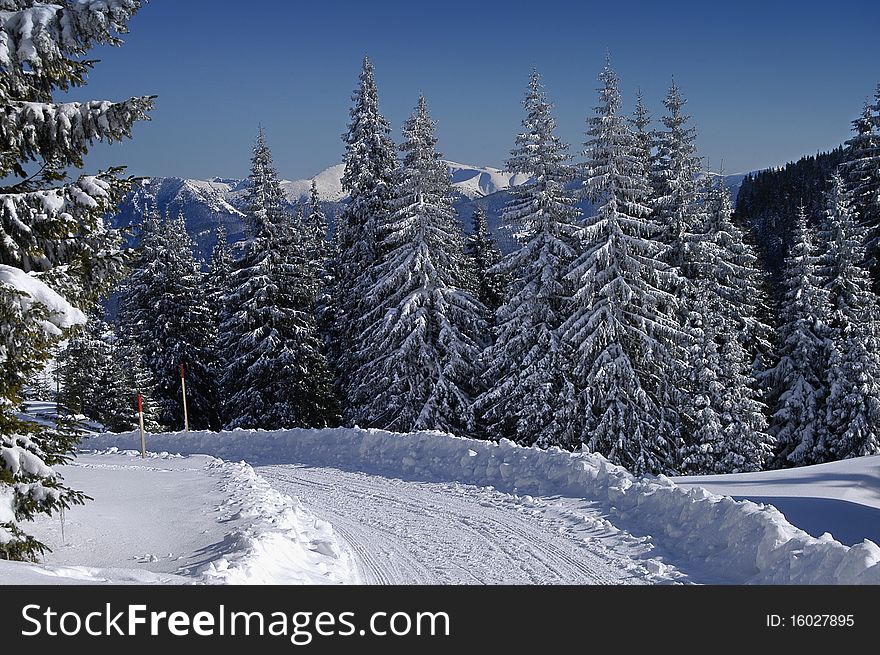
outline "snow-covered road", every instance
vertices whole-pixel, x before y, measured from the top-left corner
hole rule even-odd
[[[639,478],[595,454],[525,448],[504,440],[493,442],[466,439],[435,432],[399,434],[376,430],[340,429],[169,433],[148,436],[149,449],[184,454],[209,454],[232,462],[242,460],[258,469],[251,484],[259,484],[297,508],[297,496],[314,527],[294,525],[289,535],[308,550],[331,558],[322,564],[348,563],[351,576],[335,576],[334,581],[394,583],[557,583],[880,584],[880,547],[868,540],[847,547],[824,534],[814,537],[789,523],[777,508],[717,495],[698,487],[687,489],[662,476]],[[827,479],[827,487],[849,488],[857,478],[867,494],[877,488],[875,474],[853,476],[854,471],[800,471],[796,476]],[[97,435],[86,440],[87,449],[137,448],[137,434]],[[272,562],[278,544],[267,544],[257,550]],[[279,572],[263,567],[266,581],[277,580]],[[292,559],[285,575],[300,565]],[[323,545],[340,543],[339,553]],[[813,493],[811,483],[801,491]]]
[[[257,472],[281,493],[297,496],[307,508],[312,508],[329,521],[354,554],[363,582],[377,584],[644,584],[680,579],[674,570],[644,558],[645,543],[613,528],[598,510],[585,500],[510,495],[490,488],[454,483],[418,482],[342,470],[291,465],[257,467]]]

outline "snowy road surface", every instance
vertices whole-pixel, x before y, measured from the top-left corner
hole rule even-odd
[[[363,582],[375,584],[639,584],[681,580],[683,576],[670,567],[646,557],[647,543],[615,529],[598,509],[585,500],[545,497],[515,496],[484,487],[456,483],[418,482],[329,468],[318,468],[295,465],[257,466],[257,472],[279,492],[298,497],[303,504],[328,520],[353,552]]]

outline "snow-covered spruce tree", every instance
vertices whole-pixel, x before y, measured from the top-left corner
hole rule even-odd
[[[721,406],[725,401],[728,388],[725,384],[724,363],[719,353],[714,329],[718,324],[711,320],[712,299],[706,294],[697,294],[692,303],[692,338],[686,353],[689,366],[681,371],[689,393],[682,399],[685,406],[678,409],[686,415],[685,435],[678,447],[679,451],[675,455],[675,469],[682,474],[712,474],[721,463],[725,454],[729,451]]]
[[[694,313],[698,291],[693,284],[697,271],[691,243],[700,227],[702,209],[697,177],[701,167],[695,144],[696,129],[688,126],[691,117],[682,113],[686,102],[674,80],[663,102],[667,114],[660,119],[664,128],[653,132],[653,144],[655,151],[650,162],[650,176],[653,192],[651,204],[655,221],[661,229],[660,239],[666,244],[664,263],[676,268],[680,276],[674,289],[677,299],[677,320],[695,343],[705,343],[705,336],[698,333],[706,321]],[[687,448],[694,435],[696,417],[692,416],[691,401],[702,402],[700,398],[705,391],[693,388],[695,378],[692,370],[697,364],[689,361],[689,356],[695,352],[691,346],[687,346],[675,355],[680,366],[666,373],[662,405],[664,416],[664,431],[676,435],[674,440],[686,442],[679,447]],[[640,138],[640,144],[644,153],[644,137]]]
[[[113,432],[132,430],[138,426],[136,395],[139,391],[145,397],[145,428],[153,432],[158,429],[151,401],[153,389],[152,384],[141,382],[147,378],[136,352],[132,353],[118,337],[111,326],[93,314],[85,326],[73,331],[66,347],[59,359],[61,383],[61,403],[66,409],[94,420]]]
[[[687,251],[691,235],[699,229],[700,215],[698,184],[698,177],[701,167],[695,144],[696,130],[687,126],[691,117],[682,113],[686,100],[682,95],[678,86],[673,81],[663,102],[668,114],[660,119],[665,128],[655,133],[655,153],[651,169],[651,180],[654,192],[653,204],[656,221],[662,229],[662,238],[667,245],[665,259],[667,263],[678,268],[686,280],[692,278],[691,261]],[[643,150],[643,140],[639,141]]]
[[[649,110],[645,107],[643,97],[640,89],[637,93],[636,104],[632,117],[629,119],[629,123],[640,152],[639,158],[645,162],[651,162],[653,158],[653,151],[655,144],[655,136],[650,127],[652,121]]]
[[[128,341],[137,342],[143,353],[144,363],[155,379],[157,400],[161,408],[160,423],[173,429],[183,429],[184,419],[180,364],[185,366],[188,418],[192,429],[215,429],[219,427],[216,369],[216,324],[208,303],[205,276],[193,253],[194,244],[186,229],[183,215],[165,217],[162,221],[153,209],[144,216],[138,261],[121,294],[118,322]]]
[[[111,377],[110,345],[107,341],[109,326],[94,315],[89,315],[87,324],[71,330],[67,345],[58,357],[60,385],[59,403],[73,414],[80,414],[102,423],[106,416],[110,398],[115,389],[107,387]]]
[[[845,182],[860,224],[866,230],[868,263],[872,271],[875,294],[880,295],[880,84],[878,84],[872,102],[866,101],[862,114],[853,121],[854,136],[846,142],[846,159],[841,167]]]
[[[313,179],[308,202],[296,202],[292,226],[300,243],[299,247],[303,259],[303,266],[305,290],[309,297],[313,314],[317,317],[319,298],[327,294],[326,284],[328,280],[327,243],[327,222],[319,200],[316,184]]]
[[[324,427],[338,424],[338,409],[331,379],[311,312],[313,303],[305,257],[305,242],[295,228],[291,214],[285,204],[279,180],[272,161],[271,153],[261,130],[255,145],[247,191],[246,210],[248,237],[237,245],[240,255],[232,270],[229,293],[224,303],[224,319],[220,325],[219,345],[224,368],[222,383],[226,405],[226,428],[251,428]]]
[[[507,276],[510,281],[504,302],[496,312],[495,343],[484,352],[484,378],[487,389],[477,400],[476,407],[488,435],[493,439],[508,438],[524,444],[563,445],[564,420],[560,412],[570,401],[572,390],[568,375],[568,361],[559,338],[559,329],[570,301],[570,284],[564,277],[577,252],[574,234],[578,215],[574,199],[565,185],[575,177],[569,162],[568,146],[556,136],[551,104],[547,99],[537,72],[532,72],[523,104],[527,113],[506,166],[508,171],[533,174],[531,180],[513,190],[513,197],[504,208],[503,219],[513,226],[522,247],[504,258],[492,271]]]
[[[600,453],[637,473],[670,471],[675,445],[662,427],[663,379],[676,364],[670,342],[681,337],[676,323],[663,310],[677,303],[670,291],[678,278],[663,260],[666,249],[659,239],[661,231],[648,206],[650,190],[647,168],[639,145],[620,110],[619,80],[608,61],[600,75],[599,101],[595,115],[589,119],[585,190],[595,207],[595,214],[589,217],[580,233],[582,252],[566,275],[574,286],[573,305],[562,327],[563,340],[574,355],[573,380],[576,394],[570,402],[569,445]]]
[[[870,279],[865,263],[864,229],[859,225],[842,178],[835,173],[828,196],[828,206],[823,231],[826,250],[822,257],[820,270],[828,300],[826,322],[829,332],[829,350],[827,380],[826,420],[827,424],[826,457],[833,460],[880,453],[880,343],[877,324],[878,303],[870,288]]]
[[[801,208],[796,218],[792,245],[786,261],[783,280],[783,293],[778,330],[777,363],[767,374],[770,385],[769,403],[772,414],[770,429],[776,443],[775,463],[781,467],[815,464],[825,460],[825,414],[827,353],[826,344],[826,328],[822,320],[827,301],[825,292],[820,286],[817,274],[818,259],[812,231],[807,221],[805,210]]]
[[[763,297],[757,260],[737,226],[733,224],[730,196],[721,178],[707,175],[704,183],[705,197],[701,223],[689,240],[690,295],[684,299],[689,305],[689,327],[693,342],[688,354],[686,393],[681,411],[685,434],[680,468],[683,473],[729,473],[761,470],[770,454],[772,440],[766,432],[765,409],[752,376],[757,342],[770,330],[758,318]],[[706,417],[712,411],[718,416],[712,421]],[[709,426],[717,426],[718,432],[711,435]]]
[[[152,432],[164,431],[164,427],[161,423],[161,410],[156,381],[152,373],[144,363],[144,355],[139,343],[128,338],[117,327],[110,343],[112,351],[112,356],[122,371],[124,383],[120,386],[128,393],[130,414],[133,428],[137,425],[136,402],[138,392],[142,396],[145,430]],[[123,415],[129,416],[128,412]]]
[[[310,191],[308,207],[307,223],[311,237],[308,258],[313,265],[313,273],[316,277],[317,284],[313,310],[319,335],[329,356],[335,336],[335,326],[337,314],[335,292],[336,288],[334,264],[336,260],[335,242],[329,239],[329,228],[326,214],[321,204],[317,184],[313,179]]]
[[[690,118],[682,113],[686,101],[674,81],[663,103],[668,113],[662,120],[665,129],[655,132],[656,152],[652,162],[654,216],[662,230],[662,239],[667,247],[664,261],[678,270],[681,278],[675,289],[678,300],[678,319],[693,344],[680,352],[682,365],[671,373],[670,398],[676,399],[677,419],[683,452],[682,470],[692,472],[697,461],[706,461],[708,446],[697,438],[698,431],[705,436],[705,412],[716,411],[727,417],[719,420],[725,435],[712,439],[713,473],[760,468],[766,456],[767,442],[762,407],[751,376],[759,354],[767,352],[769,329],[757,318],[762,296],[757,261],[739,229],[731,222],[732,207],[726,190],[707,175],[705,189],[699,181],[700,158],[696,155],[695,129],[687,126]],[[695,375],[695,370],[714,360],[719,367],[712,375]],[[714,339],[720,361],[698,351]],[[711,388],[700,388],[700,380],[707,381]],[[702,294],[710,294],[708,302],[701,302]],[[698,314],[697,307],[710,313],[704,316]],[[733,402],[732,410],[723,408]],[[711,391],[721,389],[721,396]]]
[[[215,231],[215,242],[205,279],[206,291],[206,300],[216,325],[219,329],[219,320],[223,313],[223,306],[224,298],[228,293],[233,260],[232,251],[228,242],[227,231],[225,225],[219,223]]]
[[[379,111],[378,95],[372,63],[365,56],[358,86],[352,97],[351,119],[343,139],[346,146],[344,174],[342,180],[343,189],[349,193],[349,200],[337,218],[335,231],[336,257],[333,268],[335,279],[336,316],[333,343],[330,356],[344,400],[344,415],[349,424],[364,422],[363,409],[351,400],[360,393],[361,387],[369,382],[364,376],[364,369],[370,363],[359,360],[360,344],[365,328],[365,317],[372,310],[366,298],[375,283],[375,267],[381,255],[379,231],[387,222],[390,214],[394,175],[397,166],[395,148],[389,136],[391,127]]]
[[[311,185],[308,204],[305,209],[304,232],[306,239],[306,257],[309,268],[309,273],[313,279],[315,303],[317,307],[321,297],[327,293],[330,280],[329,276],[328,255],[328,224],[326,216],[321,204],[316,182],[313,180]]]
[[[490,312],[494,313],[503,302],[507,282],[504,275],[498,272],[495,268],[502,258],[501,252],[494,238],[489,230],[486,212],[482,207],[476,207],[472,217],[472,231],[467,235],[465,249],[472,279],[473,292],[477,298]]]
[[[88,316],[88,323],[71,330],[66,347],[58,354],[57,361],[60,392],[58,400],[63,407],[75,414],[81,414],[96,419],[94,402],[98,395],[98,381],[99,373],[106,365],[108,348],[104,339],[107,326],[95,316]]]
[[[220,221],[215,231],[215,241],[207,271],[204,277],[206,303],[212,320],[214,341],[212,345],[214,372],[216,416],[219,425],[224,425],[226,416],[226,399],[221,381],[225,367],[224,355],[218,343],[221,324],[226,314],[225,303],[230,291],[231,277],[234,260],[225,225]]]
[[[435,429],[462,435],[473,434],[475,426],[472,411],[473,389],[484,326],[485,308],[465,289],[466,273],[462,228],[452,206],[452,189],[449,171],[436,149],[434,127],[424,96],[420,96],[415,112],[403,125],[402,164],[397,174],[392,213],[383,236],[375,285],[366,298],[372,307],[359,356],[366,364],[364,383],[353,398],[360,408],[363,425],[405,432],[424,429]]]
[[[133,121],[146,119],[153,102],[148,96],[119,102],[54,103],[52,92],[82,86],[93,63],[81,58],[94,45],[122,43],[115,34],[124,33],[128,21],[141,4],[138,0],[58,0],[51,6],[30,0],[4,0],[0,20],[0,189],[0,360],[0,558],[33,559],[46,549],[44,545],[24,532],[21,523],[40,513],[48,514],[82,501],[85,496],[67,487],[52,466],[65,462],[77,439],[74,433],[49,430],[18,419],[15,413],[25,381],[40,370],[65,329],[86,319],[70,305],[86,308],[118,279],[122,269],[121,235],[104,224],[102,216],[114,213],[120,200],[130,188],[130,181],[120,177],[120,169],[113,169],[65,183],[65,169],[83,167],[82,155],[96,142],[115,142],[130,136]]]

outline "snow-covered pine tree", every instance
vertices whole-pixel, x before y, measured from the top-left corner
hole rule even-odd
[[[196,429],[215,429],[219,427],[216,369],[216,324],[208,304],[205,277],[193,253],[194,244],[187,232],[184,217],[180,215],[160,220],[154,209],[144,216],[138,261],[121,295],[118,323],[127,340],[137,342],[143,353],[145,366],[151,371],[156,383],[157,400],[161,408],[160,423],[175,429],[182,429],[184,422],[180,364],[185,366],[188,416],[190,427]]]
[[[769,404],[772,414],[770,429],[776,443],[775,463],[782,467],[815,464],[825,460],[825,423],[824,404],[827,393],[826,380],[827,361],[826,328],[822,320],[827,301],[826,292],[821,288],[817,274],[818,259],[812,231],[808,224],[805,210],[801,207],[796,217],[792,246],[786,260],[783,281],[783,293],[778,331],[778,363],[766,374],[770,384]]]
[[[335,327],[337,312],[334,292],[336,288],[334,264],[336,260],[335,242],[329,238],[329,228],[326,214],[321,204],[317,184],[313,179],[310,191],[307,221],[310,231],[311,239],[308,258],[314,265],[313,274],[316,275],[317,287],[314,303],[314,313],[318,332],[324,344],[328,360],[333,360],[331,353],[335,339]]]
[[[139,343],[128,338],[117,326],[114,332],[114,337],[110,343],[113,357],[122,370],[124,382],[121,386],[128,395],[128,407],[131,411],[133,427],[137,427],[136,402],[137,394],[140,393],[142,397],[145,429],[151,432],[159,432],[165,428],[161,423],[161,410],[156,381],[152,373],[145,364],[143,351]]]
[[[449,171],[436,149],[434,126],[424,96],[420,96],[416,109],[403,126],[402,163],[397,175],[391,214],[380,249],[383,254],[378,262],[376,284],[366,299],[374,309],[369,316],[369,328],[364,332],[360,360],[367,362],[365,383],[354,397],[365,425],[404,432],[429,428],[468,436],[475,431],[472,407],[476,366],[485,329],[485,308],[465,289],[466,273],[462,228],[452,206],[452,189]]]
[[[297,231],[285,202],[269,148],[261,129],[255,145],[246,197],[248,238],[237,245],[241,255],[233,266],[229,293],[224,303],[224,319],[220,328],[219,345],[224,368],[222,383],[227,405],[227,428],[249,428],[324,427],[338,424],[338,408],[329,372],[315,328],[305,255],[304,240]]]
[[[676,282],[676,273],[663,262],[665,248],[660,239],[661,231],[648,206],[651,191],[642,149],[620,113],[621,101],[618,78],[608,60],[600,74],[599,102],[595,115],[589,119],[585,192],[595,205],[595,214],[589,217],[580,233],[582,252],[566,275],[574,286],[573,305],[562,327],[563,339],[574,355],[573,379],[576,395],[570,400],[569,445],[600,453],[637,473],[670,471],[675,445],[662,428],[663,379],[676,364],[671,342],[681,337],[677,324],[663,310],[677,305],[670,291]]]
[[[306,238],[306,256],[309,272],[314,281],[314,294],[316,307],[320,304],[319,299],[326,294],[330,284],[328,260],[328,224],[326,216],[321,204],[316,182],[313,179],[310,190],[308,204],[305,210],[304,231]]]
[[[213,367],[212,376],[215,383],[215,394],[216,416],[219,426],[226,422],[226,402],[224,390],[221,381],[225,367],[224,355],[219,345],[220,326],[226,315],[225,301],[230,292],[231,278],[234,260],[225,225],[219,221],[215,233],[215,241],[207,271],[204,277],[206,303],[213,323]]]
[[[568,375],[568,359],[559,338],[559,328],[567,312],[571,286],[564,276],[578,251],[575,236],[578,213],[574,199],[565,186],[574,178],[567,146],[554,133],[556,124],[538,73],[532,72],[523,104],[527,113],[506,166],[510,172],[532,174],[530,181],[512,190],[513,197],[504,208],[503,219],[513,227],[522,247],[502,259],[492,272],[507,276],[510,281],[504,302],[496,312],[495,343],[484,352],[484,378],[487,389],[477,398],[476,409],[492,439],[509,438],[523,444],[566,445],[562,440],[565,427],[561,412],[570,400],[571,386]]]
[[[59,380],[59,403],[73,414],[81,414],[96,420],[100,420],[96,414],[97,399],[100,394],[99,379],[102,369],[106,368],[109,348],[105,340],[107,328],[95,315],[89,315],[87,324],[71,330],[66,346],[59,354],[57,361]]]
[[[337,381],[344,397],[344,411],[347,422],[351,424],[364,420],[363,408],[352,402],[366,383],[364,368],[370,364],[358,359],[359,346],[365,327],[365,317],[372,309],[365,299],[375,283],[375,266],[381,255],[379,234],[390,215],[395,171],[397,167],[395,148],[389,136],[391,127],[379,111],[378,93],[372,63],[365,56],[358,86],[353,95],[348,130],[343,136],[346,148],[342,186],[349,194],[349,200],[337,218],[335,234],[336,256],[333,268],[335,275],[336,322],[334,328],[334,347],[330,353]]]
[[[880,295],[880,84],[878,84],[872,102],[866,101],[861,115],[853,121],[854,136],[846,142],[846,159],[841,167],[847,189],[861,225],[866,230],[868,263],[872,271],[875,294]]]
[[[643,96],[640,89],[637,93],[636,104],[632,117],[629,119],[629,123],[640,152],[640,160],[650,163],[653,159],[653,152],[655,136],[650,127],[652,121],[649,110],[644,104]]]
[[[880,453],[880,341],[878,337],[878,301],[870,289],[870,278],[865,263],[864,229],[860,226],[842,178],[835,173],[828,196],[828,204],[823,233],[826,250],[822,257],[820,270],[828,300],[826,322],[829,332],[829,356],[828,360],[826,414],[827,427],[826,450],[829,459],[840,459]]]
[[[690,337],[690,345],[680,351],[681,365],[668,376],[667,424],[678,423],[682,455],[689,463],[681,463],[682,470],[695,472],[694,462],[707,460],[706,444],[700,443],[696,434],[706,434],[706,412],[718,411],[728,418],[718,419],[725,435],[712,439],[713,472],[752,469],[765,461],[768,440],[761,405],[751,375],[768,349],[769,329],[757,318],[763,296],[756,260],[739,229],[731,222],[731,202],[723,185],[713,184],[708,174],[704,190],[699,181],[700,160],[695,147],[696,130],[688,125],[691,118],[682,112],[686,101],[674,80],[663,103],[668,113],[661,119],[665,129],[655,132],[656,153],[652,160],[652,176],[654,216],[662,230],[661,237],[667,247],[664,261],[678,270],[680,278],[675,290],[678,301],[678,320]],[[715,360],[711,353],[700,353],[713,339],[722,363],[713,375],[695,375],[696,370]],[[711,388],[699,388],[700,379],[708,382]],[[711,294],[709,302],[701,302],[701,294]],[[733,403],[733,415],[721,406]],[[711,313],[705,316],[697,314],[698,307]],[[720,397],[711,389],[722,389]],[[679,411],[668,411],[673,403]]]
[[[62,338],[64,330],[85,319],[71,304],[86,309],[121,276],[121,234],[104,224],[103,215],[113,214],[132,183],[120,177],[121,169],[111,169],[64,184],[65,169],[83,167],[83,154],[96,142],[114,142],[130,137],[133,122],[146,119],[153,102],[149,96],[118,102],[101,101],[53,103],[53,92],[83,86],[93,63],[82,56],[95,45],[119,45],[129,19],[140,8],[140,0],[58,0],[49,5],[31,0],[3,0],[0,21],[0,193],[0,406],[0,558],[33,559],[46,549],[44,545],[24,532],[21,523],[42,512],[47,514],[83,501],[83,495],[68,488],[53,467],[66,461],[77,438],[73,433],[48,430],[19,419],[16,411],[24,383],[45,365],[51,346]]]
[[[220,318],[223,314],[223,301],[228,292],[233,260],[232,251],[228,242],[227,230],[223,223],[218,223],[215,233],[215,242],[205,279],[206,291],[206,299],[215,323],[219,327]]]
[[[765,408],[752,376],[758,345],[770,330],[758,319],[763,296],[757,259],[738,228],[732,221],[732,207],[729,193],[721,178],[707,175],[704,182],[705,198],[701,223],[689,238],[688,251],[691,295],[684,299],[689,303],[690,330],[693,340],[685,373],[688,381],[681,414],[685,433],[681,469],[683,473],[729,473],[761,470],[770,454],[772,440],[766,432]],[[710,435],[708,426],[717,426],[718,432]],[[715,411],[717,418],[709,421],[707,414]]]
[[[111,326],[95,315],[91,315],[86,325],[74,331],[59,359],[61,383],[61,404],[68,410],[96,421],[112,432],[120,432],[134,429],[138,424],[136,404],[136,394],[140,391],[146,398],[145,427],[153,432],[158,429],[151,406],[152,385],[137,382],[145,375],[141,364],[126,348]]]
[[[311,201],[307,202],[300,201],[295,203],[292,221],[289,225],[292,232],[288,237],[293,239],[294,250],[301,259],[301,269],[303,277],[303,292],[310,299],[307,303],[313,313],[318,296],[321,290],[322,280],[324,244],[324,238],[319,236],[320,225],[313,224]],[[322,216],[317,219],[321,220]]]
[[[182,362],[185,369],[188,417],[190,426],[195,429],[220,429],[216,350],[217,328],[212,310],[208,304],[206,285],[201,263],[194,255],[195,243],[187,231],[184,214],[166,218],[166,230],[169,240],[169,260],[164,262],[164,273],[168,282],[158,308],[159,316],[165,315],[164,335],[161,323],[157,326],[163,347],[153,371],[157,381],[160,397],[167,402],[165,406],[168,413],[162,421],[173,427],[176,423],[167,416],[177,417],[177,425],[183,426],[182,396],[179,378],[176,374]]]
[[[673,80],[663,103],[668,113],[660,119],[666,129],[655,131],[655,152],[651,169],[651,180],[654,192],[653,205],[656,221],[661,227],[663,240],[667,245],[665,260],[668,264],[677,267],[686,280],[692,278],[691,259],[687,253],[691,235],[699,229],[700,217],[698,178],[702,163],[696,153],[696,129],[688,126],[691,117],[682,113],[686,100]],[[638,143],[644,149],[643,138]]]
[[[489,229],[486,212],[483,208],[478,206],[472,216],[472,230],[467,236],[465,246],[465,252],[467,256],[472,280],[473,292],[481,303],[493,314],[503,302],[507,282],[504,275],[498,272],[495,268],[502,258],[501,252]]]
[[[701,196],[698,181],[701,164],[695,144],[696,129],[688,126],[691,118],[683,113],[686,100],[673,80],[663,101],[667,114],[661,118],[663,129],[653,132],[654,153],[650,161],[650,176],[653,192],[651,203],[655,220],[661,229],[661,239],[666,245],[664,261],[678,270],[679,278],[675,291],[678,301],[678,321],[696,342],[705,343],[704,336],[697,333],[705,321],[694,313],[698,291],[692,283],[698,274],[696,261],[692,250],[695,233],[699,231],[702,218]],[[687,347],[679,353],[682,366],[668,375],[670,399],[664,403],[667,424],[679,424],[672,430],[680,432],[685,440],[694,432],[688,414],[688,377],[693,383],[692,366],[687,357],[694,349]],[[679,407],[679,412],[669,412],[671,406]],[[639,140],[644,152],[644,136]]]
[[[692,323],[693,337],[686,353],[689,365],[680,374],[689,392],[682,400],[685,406],[679,408],[684,420],[683,430],[687,433],[682,439],[675,457],[675,468],[679,473],[688,475],[714,473],[728,451],[722,408],[728,390],[725,384],[724,363],[719,353],[714,329],[718,324],[711,319],[712,298],[707,294],[698,294],[693,301]]]

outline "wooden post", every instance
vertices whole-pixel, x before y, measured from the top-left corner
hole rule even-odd
[[[138,412],[140,436],[141,451],[142,459],[145,458],[145,432],[144,427],[143,404],[141,392],[137,394],[138,408]]]
[[[186,397],[185,376],[185,370],[184,365],[181,361],[180,367],[180,371],[182,390],[183,408],[185,425],[184,426],[184,431],[189,432],[188,421],[187,401]]]

